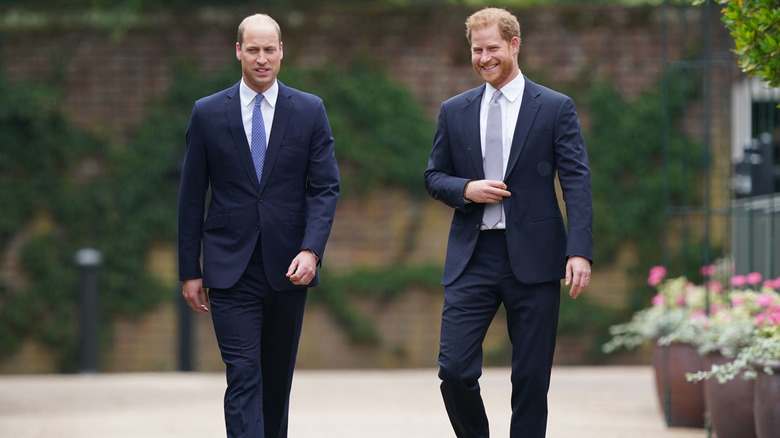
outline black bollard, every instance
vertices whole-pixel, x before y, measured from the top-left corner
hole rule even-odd
[[[99,268],[102,263],[102,255],[98,250],[91,248],[83,248],[76,252],[75,259],[76,263],[79,268],[80,284],[79,299],[80,321],[79,356],[80,373],[97,373],[98,339],[99,330],[98,323],[98,274]]]
[[[186,372],[193,371],[193,356],[192,333],[192,311],[184,299],[179,294],[177,298],[178,306],[179,325],[178,327],[179,331],[178,335],[179,343],[178,348],[179,356],[179,371]]]

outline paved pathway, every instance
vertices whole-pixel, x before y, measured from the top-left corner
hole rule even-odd
[[[0,438],[211,438],[224,437],[221,409],[224,375],[210,373],[144,373],[83,375],[0,376]],[[387,371],[367,370],[324,371],[297,370],[292,396],[289,438],[453,438],[439,394],[436,369]],[[704,430],[666,428],[653,392],[652,374],[649,367],[558,367],[554,369],[550,395],[549,438],[706,438]],[[491,422],[492,437],[507,437],[509,410],[508,369],[487,369],[480,382]]]

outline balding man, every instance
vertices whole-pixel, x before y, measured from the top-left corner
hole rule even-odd
[[[318,271],[333,222],[339,190],[339,175],[334,153],[334,143],[323,103],[318,97],[287,87],[277,80],[283,54],[280,26],[269,16],[258,14],[244,18],[238,29],[236,56],[241,63],[242,79],[235,86],[196,101],[189,123],[178,202],[179,272],[183,295],[190,307],[198,312],[211,313],[217,339],[228,377],[224,403],[227,437],[287,437],[289,397],[308,287],[319,284]],[[207,192],[212,193],[206,210]]]

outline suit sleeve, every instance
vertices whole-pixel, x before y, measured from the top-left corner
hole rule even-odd
[[[315,113],[315,121],[308,163],[308,174],[306,194],[307,217],[305,234],[302,243],[301,249],[311,249],[319,258],[319,263],[321,263],[334,218],[339,192],[339,173],[334,151],[334,141],[323,103],[320,101]]]
[[[588,161],[588,157],[573,101],[567,97],[562,103],[557,114],[555,138],[556,155],[558,174],[566,207],[568,229],[566,257],[581,256],[593,261],[593,237],[592,230],[593,214],[590,171]]]
[[[443,104],[440,109],[436,130],[431,153],[429,157],[428,166],[424,174],[424,180],[426,189],[433,198],[451,207],[461,210],[468,210],[473,208],[473,204],[466,204],[463,197],[464,189],[470,179],[456,175],[455,167],[453,161],[446,108]]]
[[[198,115],[197,102],[192,113],[186,135],[186,146],[182,169],[178,198],[178,236],[179,280],[185,280],[195,278],[200,278],[202,274],[200,262],[202,231],[208,185],[208,172],[205,147]]]

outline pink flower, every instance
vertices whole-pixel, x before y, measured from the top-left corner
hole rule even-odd
[[[761,274],[758,272],[752,272],[747,275],[746,280],[750,285],[755,285],[761,282],[763,278]]]
[[[722,293],[723,289],[723,287],[721,283],[716,281],[710,281],[705,283],[706,288],[710,291],[714,292],[718,294]]]
[[[747,283],[747,279],[746,277],[741,275],[738,275],[731,278],[731,285],[735,287],[739,287],[743,286]]]
[[[690,317],[692,319],[706,319],[706,314],[704,310],[703,309],[699,309],[691,312]]]
[[[780,324],[780,312],[774,311],[776,312],[772,312],[766,311],[768,312],[763,312],[755,316],[754,323],[758,326],[772,326]]]
[[[732,299],[732,305],[736,307],[739,306],[744,303],[745,300],[744,297],[736,297]]]
[[[661,266],[653,266],[649,271],[649,275],[654,276],[665,276],[667,272],[665,267]]]
[[[660,306],[664,305],[665,301],[665,297],[660,294],[658,294],[653,297],[652,301],[652,305],[657,307]]]
[[[726,308],[725,306],[721,306],[717,304],[712,304],[710,307],[710,315],[715,315],[719,313],[720,311],[725,309]]]
[[[767,307],[774,302],[774,298],[773,294],[764,293],[759,295],[756,299],[756,304],[761,307]]]
[[[648,279],[648,284],[651,286],[656,286],[661,283],[666,275],[666,269],[662,266],[655,266],[650,269]]]
[[[764,288],[768,288],[775,289],[777,285],[777,280],[773,280],[769,279],[770,280],[765,280],[762,285]]]
[[[716,269],[714,265],[710,264],[710,265],[703,266],[700,270],[701,275],[704,277],[709,277],[714,275],[716,271]]]

